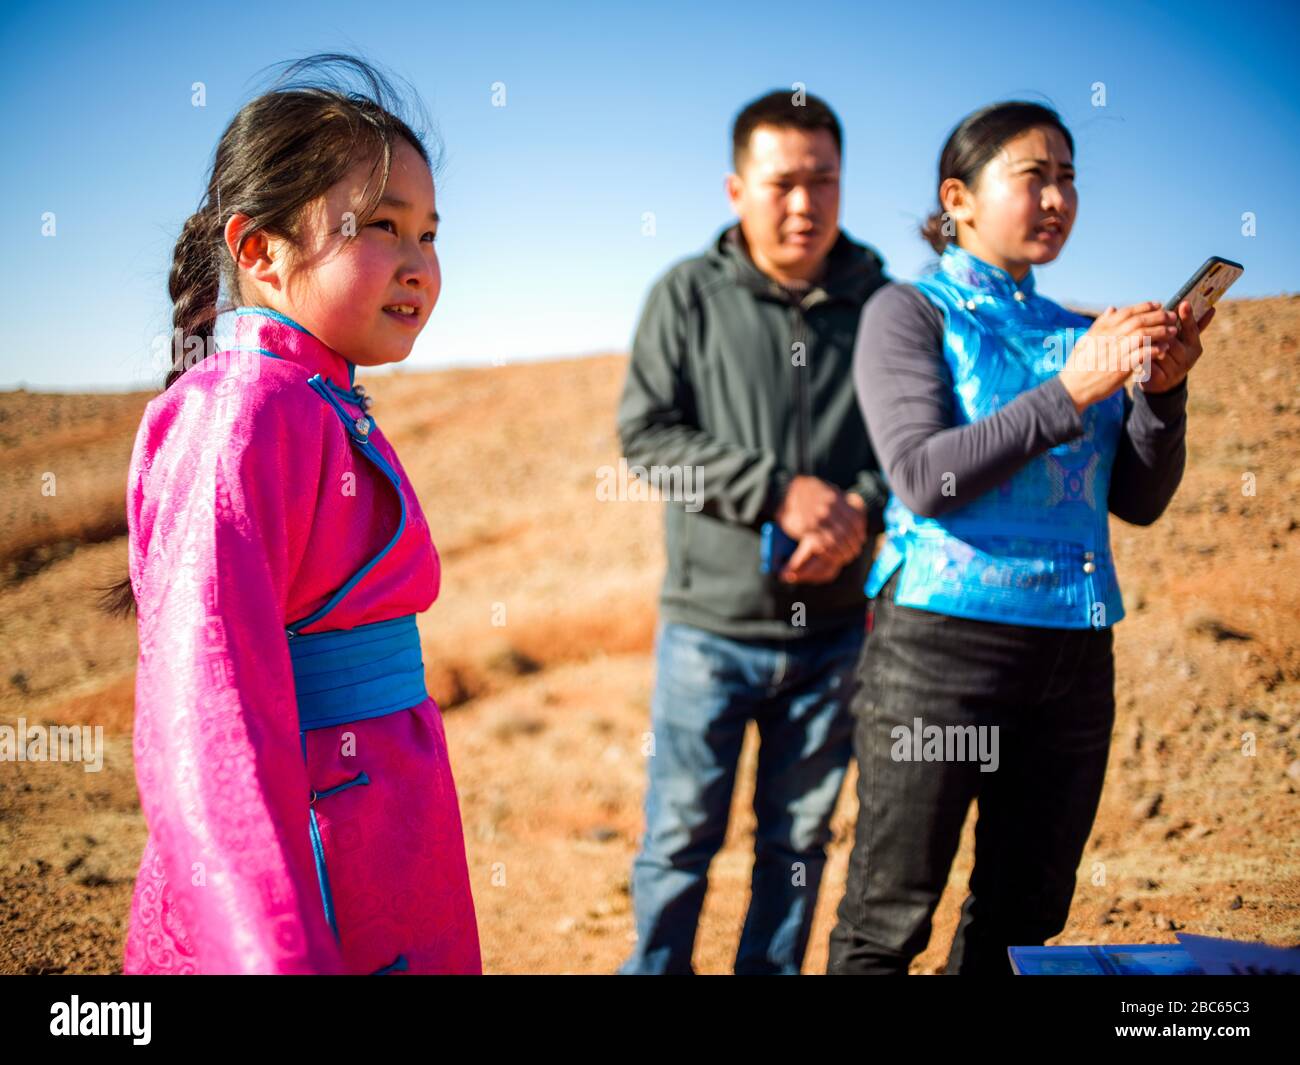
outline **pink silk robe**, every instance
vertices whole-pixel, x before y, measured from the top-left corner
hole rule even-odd
[[[139,794],[149,833],[134,892],[124,962],[125,973],[373,973],[405,955],[411,973],[480,973],[481,961],[459,810],[440,709],[431,697],[405,711],[307,732],[305,765],[285,626],[312,613],[394,537],[401,511],[395,488],[353,445],[337,413],[305,381],[315,372],[349,390],[349,362],[315,337],[269,314],[247,313],[236,318],[236,346],[269,350],[209,355],[147,406],[135,443],[128,485],[130,572],[139,608],[134,755]],[[401,477],[407,510],[406,529],[391,550],[332,610],[302,632],[343,629],[425,611],[439,594],[440,566],[421,507],[392,448],[376,426],[369,438]],[[316,806],[339,934],[337,942],[326,918],[309,833],[309,796],[354,778],[363,770],[371,782],[319,798]]]

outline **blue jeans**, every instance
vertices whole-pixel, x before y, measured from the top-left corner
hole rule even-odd
[[[710,862],[723,843],[746,722],[756,720],[760,739],[754,805],[757,823],[751,897],[735,962],[736,974],[798,974],[805,951],[830,837],[829,824],[852,753],[853,718],[850,709],[855,667],[866,633],[859,624],[796,640],[735,640],[684,624],[660,621],[656,637],[656,678],[651,710],[653,747],[649,753],[643,841],[633,866],[632,887],[638,942],[620,974],[689,973]]]

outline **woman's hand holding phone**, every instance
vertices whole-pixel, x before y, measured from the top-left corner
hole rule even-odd
[[[1191,303],[1183,299],[1176,308],[1180,327],[1162,357],[1152,362],[1150,377],[1137,383],[1144,392],[1156,394],[1173,390],[1182,383],[1203,352],[1200,334],[1209,324],[1215,313],[1215,309],[1212,305],[1198,323],[1194,318]]]
[[[1088,407],[1109,397],[1119,390],[1135,371],[1143,368],[1149,355],[1152,367],[1165,357],[1179,332],[1175,312],[1164,310],[1158,302],[1150,301],[1121,308],[1109,307],[1096,320],[1088,331],[1074,346],[1059,376],[1080,414]]]

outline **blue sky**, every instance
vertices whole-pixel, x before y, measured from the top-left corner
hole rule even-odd
[[[1295,251],[1300,221],[1294,189],[1300,170],[1300,17],[1294,4],[895,4],[682,3],[648,9],[617,4],[359,5],[324,1],[304,4],[5,4],[0,89],[10,140],[0,178],[6,342],[0,350],[0,388],[109,389],[157,386],[150,343],[171,324],[165,289],[174,237],[198,203],[215,142],[267,64],[320,51],[354,51],[413,82],[438,127],[447,160],[438,182],[443,295],[406,365],[416,369],[627,349],[647,287],[671,263],[704,247],[731,218],[723,190],[734,113],[761,93],[800,82],[834,106],[845,128],[842,228],[880,251],[895,278],[913,278],[933,256],[914,231],[934,200],[936,159],[947,132],[965,113],[998,98],[1032,98],[1056,105],[1075,136],[1081,214],[1063,255],[1038,275],[1041,289],[1058,300],[1095,304],[1167,297],[1211,253],[1239,260],[1248,268],[1233,296],[1260,296],[1300,290]],[[206,108],[190,104],[194,81],[206,84]],[[41,236],[42,215],[53,211],[58,235]],[[1255,213],[1256,236],[1241,234],[1243,212]],[[491,105],[495,82],[506,84],[506,107]],[[1106,107],[1092,106],[1096,82],[1105,84]],[[645,212],[655,214],[655,235],[641,234]]]

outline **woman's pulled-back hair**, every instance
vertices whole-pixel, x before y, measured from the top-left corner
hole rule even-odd
[[[958,179],[973,189],[982,169],[1006,143],[1028,129],[1041,126],[1054,127],[1062,133],[1072,154],[1074,150],[1073,138],[1056,111],[1043,105],[1024,101],[1007,101],[989,105],[966,116],[951,132],[940,155],[938,186],[950,177]],[[942,253],[946,246],[955,239],[955,228],[950,225],[941,204],[927,218],[920,228],[920,233],[936,252]]]
[[[291,249],[301,247],[305,207],[323,195],[358,163],[372,162],[365,202],[357,211],[357,227],[344,239],[354,239],[384,193],[398,137],[404,139],[434,171],[438,167],[419,133],[399,113],[404,110],[390,80],[370,64],[353,56],[325,52],[278,65],[284,68],[269,89],[243,106],[222,133],[214,154],[201,204],[185,222],[173,252],[168,289],[173,308],[173,360],[162,387],[170,388],[196,360],[188,352],[210,353],[218,314],[242,304],[237,265],[225,242],[225,224],[234,213],[246,214],[251,219],[240,238],[264,231],[286,240]],[[129,577],[101,591],[101,608],[112,615],[130,616],[136,605]],[[219,306],[223,290],[231,303]],[[419,109],[418,96],[411,90],[410,97]]]

